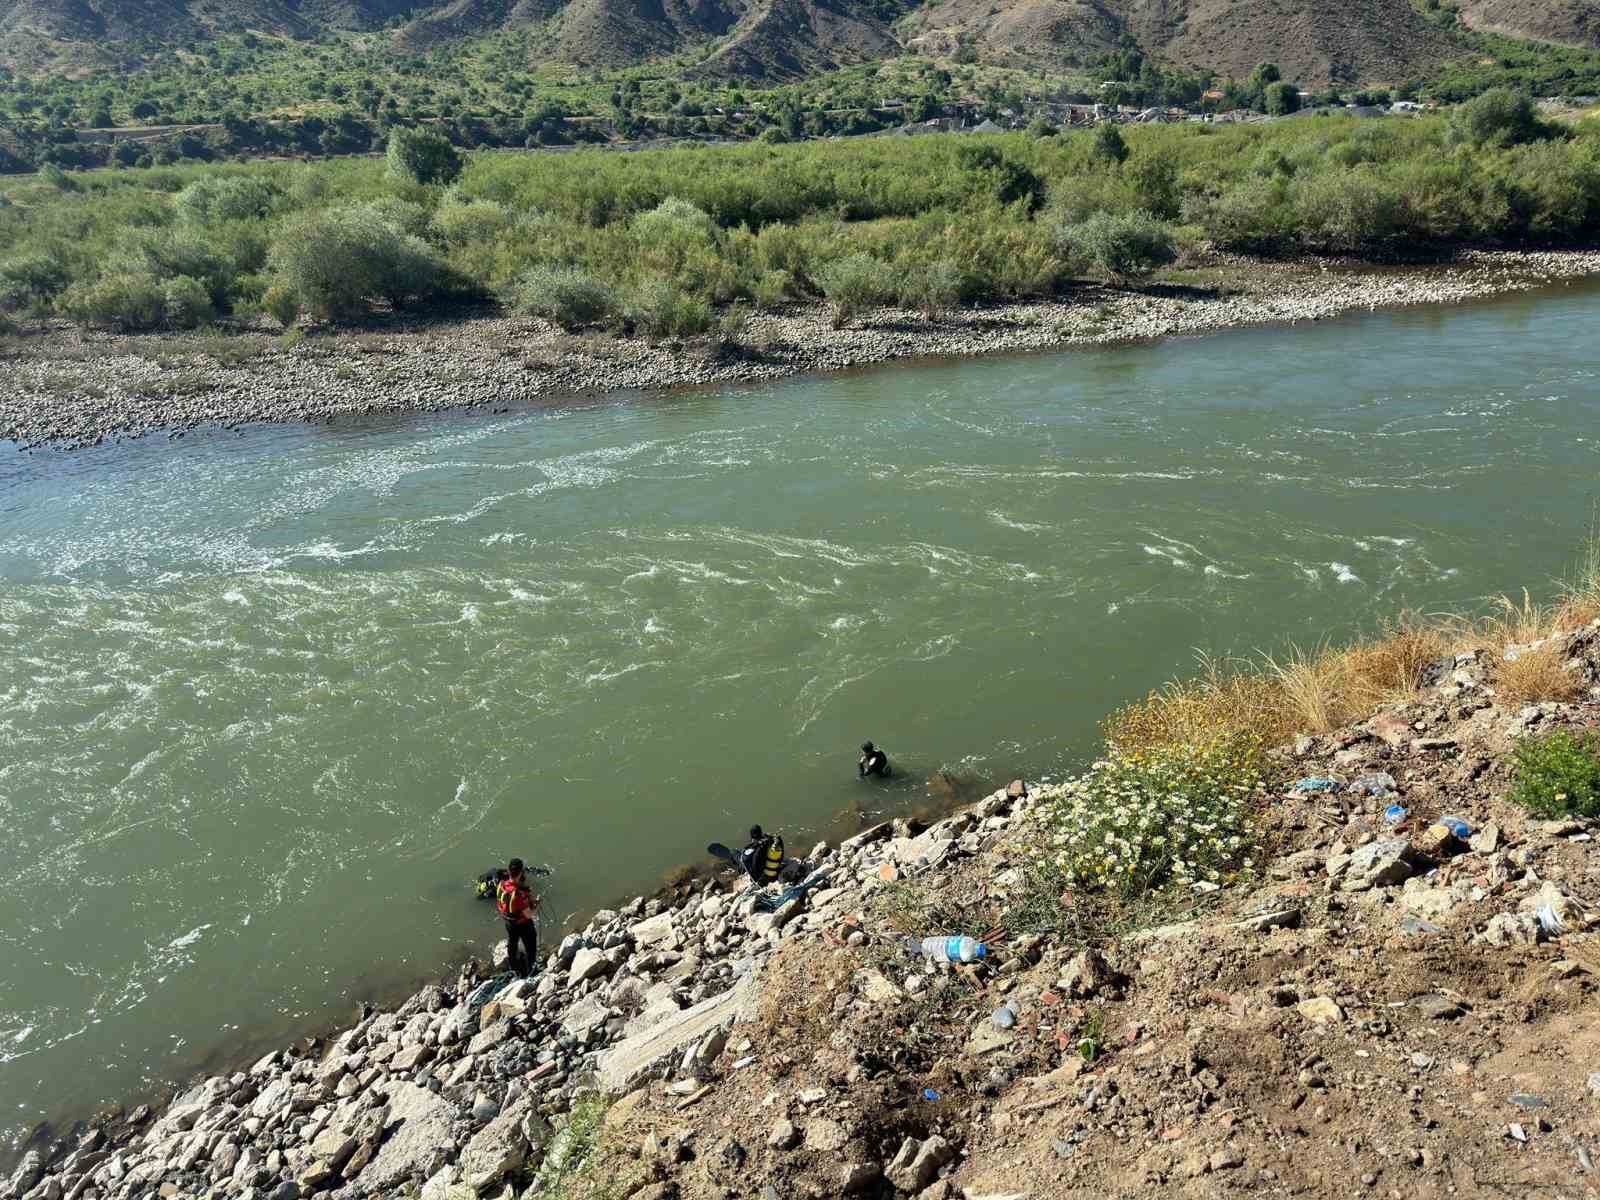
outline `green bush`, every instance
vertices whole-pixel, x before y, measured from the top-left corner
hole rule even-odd
[[[752,298],[757,307],[763,309],[777,308],[790,298],[792,279],[787,271],[778,269],[764,272],[757,278],[752,289]]]
[[[173,198],[174,213],[181,219],[208,226],[223,222],[260,220],[271,211],[281,195],[280,191],[268,181],[249,176],[224,176],[199,178],[185,187]]]
[[[1456,107],[1450,114],[1449,127],[1451,138],[1459,144],[1507,146],[1553,136],[1556,131],[1540,119],[1532,99],[1525,93],[1506,88],[1493,88]]]
[[[0,311],[19,311],[48,305],[70,282],[70,276],[65,266],[56,255],[38,251],[22,253],[0,263]]]
[[[1089,265],[1107,279],[1120,280],[1142,277],[1175,260],[1176,252],[1170,227],[1144,211],[1117,215],[1099,212],[1080,224],[1063,226],[1058,232],[1058,246],[1065,256]]]
[[[888,301],[894,294],[892,277],[885,264],[869,255],[857,252],[829,262],[815,271],[814,278],[831,306],[834,328],[842,328],[862,311]]]
[[[914,267],[904,274],[898,293],[898,302],[902,307],[919,311],[927,320],[933,320],[957,306],[961,300],[965,283],[962,271],[955,263],[947,259],[940,259],[931,263]]]
[[[392,178],[424,185],[451,183],[460,176],[462,168],[461,155],[446,137],[429,130],[397,127],[390,132],[386,155],[386,170]]]
[[[199,280],[186,276],[179,276],[165,282],[163,286],[163,311],[165,323],[168,327],[187,329],[211,322],[215,315],[210,295],[205,285]]]
[[[261,309],[278,322],[286,330],[290,329],[298,319],[300,311],[300,302],[292,290],[280,283],[274,283],[265,290],[261,300]]]
[[[1301,107],[1297,86],[1286,82],[1273,82],[1266,87],[1263,94],[1267,113],[1280,116],[1296,112]]]
[[[1577,815],[1600,818],[1600,736],[1591,731],[1580,735],[1561,730],[1544,738],[1523,738],[1514,747],[1514,781],[1508,798],[1538,816],[1550,818]]]
[[[268,262],[274,278],[305,310],[322,317],[351,317],[365,312],[372,301],[382,299],[398,306],[412,299],[429,299],[443,292],[446,280],[443,266],[424,242],[393,227],[370,205],[306,213],[284,225],[272,245]]]
[[[150,275],[131,271],[116,271],[92,280],[75,284],[64,292],[57,303],[60,310],[72,319],[87,325],[133,331],[149,330],[160,327],[166,319],[166,296],[162,282]]]
[[[1094,136],[1093,149],[1094,157],[1110,163],[1121,164],[1128,158],[1130,152],[1125,139],[1115,124],[1109,121],[1102,121],[1097,125]]]
[[[546,318],[569,330],[601,322],[616,313],[617,305],[613,291],[582,270],[571,267],[536,266],[524,273],[518,282],[513,300],[514,307],[520,312]]]
[[[506,206],[497,202],[477,200],[444,204],[433,213],[429,229],[440,240],[451,245],[461,245],[492,242],[513,228],[517,219],[516,214]]]
[[[1046,841],[1042,850],[1055,862],[1067,887],[1088,892],[1104,891],[1126,900],[1169,884],[1223,883],[1233,872],[1248,871],[1255,867],[1256,788],[1263,780],[1263,760],[1258,739],[1234,736],[1199,745],[1165,745],[1125,753],[1113,748],[1085,774],[1056,790],[1041,806]]]
[[[705,300],[685,293],[672,283],[659,279],[647,281],[637,287],[627,303],[625,316],[635,329],[652,338],[679,338],[696,336],[707,331],[713,323],[712,310]]]
[[[1358,168],[1297,176],[1291,189],[1299,244],[1306,249],[1337,254],[1373,253],[1384,249],[1401,233],[1399,197],[1384,178],[1366,169]]]

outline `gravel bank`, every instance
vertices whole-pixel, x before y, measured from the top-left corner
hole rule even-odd
[[[797,306],[751,317],[737,347],[648,343],[606,336],[573,337],[539,320],[495,316],[445,322],[398,319],[374,331],[309,336],[289,349],[267,334],[118,336],[57,328],[6,339],[0,405],[0,437],[25,445],[83,446],[162,431],[173,437],[203,425],[235,426],[257,422],[326,421],[357,414],[507,406],[565,396],[768,380],[796,373],[838,370],[903,358],[972,355],[1142,340],[1259,324],[1321,319],[1353,310],[1461,302],[1600,274],[1600,250],[1552,252],[1470,252],[1445,267],[1363,270],[1325,263],[1268,264],[1228,258],[1176,276],[1183,282],[1126,291],[1086,286],[1067,301],[1006,305],[964,312],[934,323],[888,308],[869,314],[847,330],[833,331],[821,305]]]

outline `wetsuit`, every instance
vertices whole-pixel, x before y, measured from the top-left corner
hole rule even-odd
[[[741,853],[741,860],[746,871],[752,880],[759,884],[769,883],[777,878],[776,864],[772,864],[769,852],[776,844],[778,862],[782,860],[782,839],[776,835],[765,835],[749,842]]]
[[[886,754],[880,749],[875,749],[869,753],[863,753],[858,762],[858,776],[864,778],[870,775],[882,778],[888,778],[891,773],[889,762]]]

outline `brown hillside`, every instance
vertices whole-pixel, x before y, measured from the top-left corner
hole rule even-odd
[[[448,42],[505,29],[522,29],[546,19],[559,9],[561,0],[452,0],[444,5],[418,6],[431,9],[404,27],[396,37],[396,44],[404,50],[421,51]]]
[[[186,0],[0,0],[0,66],[35,71],[61,65],[116,65],[134,61],[135,42],[152,39],[166,44],[189,44],[225,31],[252,29],[301,37],[311,30],[310,23],[283,0],[229,0],[224,4],[203,5]]]
[[[1478,30],[1551,43],[1592,48],[1600,47],[1600,0],[1464,0],[1460,7],[1460,15],[1469,26]]]
[[[733,29],[745,6],[723,0],[570,0],[557,20],[555,48],[552,57],[559,61],[616,66],[674,53],[721,36]]]
[[[1352,0],[1335,6],[1310,0],[1018,0],[998,7],[989,0],[936,0],[906,18],[901,31],[912,46],[953,45],[960,36],[970,38],[985,57],[1055,64],[1078,62],[1113,48],[1124,33],[1131,33],[1152,55],[1170,61],[1241,77],[1262,61],[1277,61],[1286,77],[1308,85],[1393,80],[1420,73],[1461,50],[1448,35],[1425,20],[1406,0]]]
[[[695,73],[720,77],[791,78],[896,54],[901,48],[889,30],[876,20],[849,12],[847,4],[822,0],[764,0],[741,21],[729,41],[698,67]]]

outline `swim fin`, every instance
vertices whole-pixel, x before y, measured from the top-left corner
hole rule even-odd
[[[720,843],[713,842],[707,846],[707,853],[723,860],[738,868],[742,868],[742,864],[737,854],[728,847]]]

